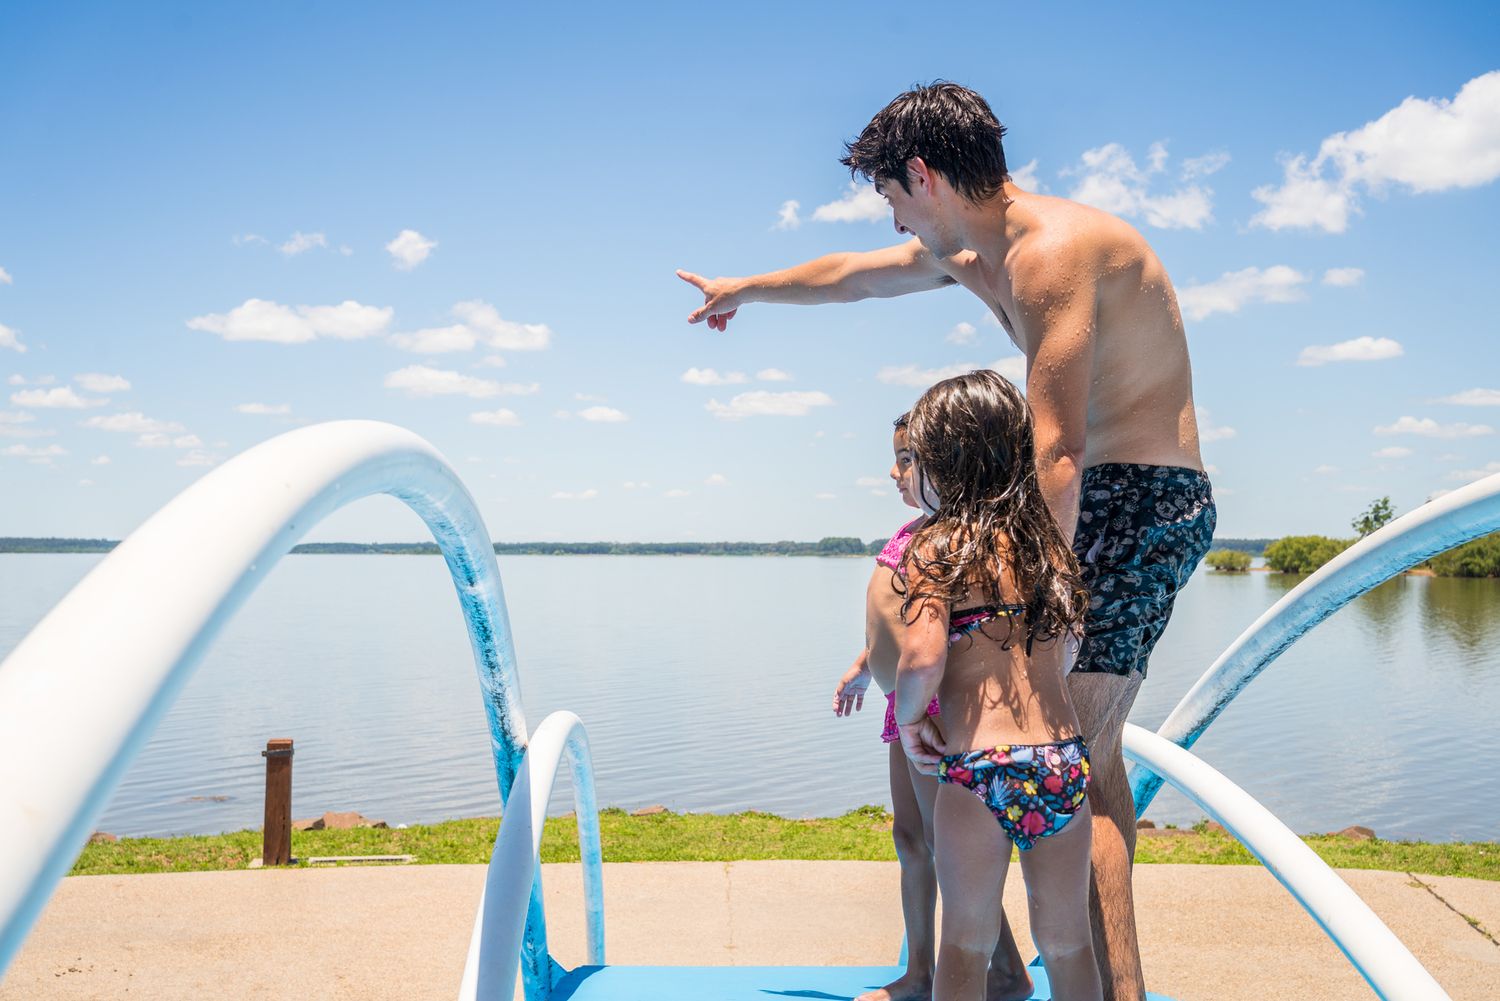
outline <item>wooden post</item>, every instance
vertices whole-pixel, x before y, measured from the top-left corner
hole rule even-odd
[[[262,862],[264,866],[291,864],[291,791],[293,740],[289,738],[269,739],[266,748],[262,753],[266,760],[266,782]]]

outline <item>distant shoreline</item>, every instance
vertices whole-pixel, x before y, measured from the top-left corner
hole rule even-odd
[[[882,538],[866,542],[855,537],[828,537],[816,542],[779,541],[775,542],[498,542],[494,544],[496,555],[759,556],[867,557],[877,555],[888,540]],[[111,552],[119,540],[9,537],[0,537],[0,554],[101,554]],[[436,543],[303,543],[290,550],[295,555],[441,555]],[[1214,548],[1233,548],[1259,555],[1270,539],[1215,539]]]

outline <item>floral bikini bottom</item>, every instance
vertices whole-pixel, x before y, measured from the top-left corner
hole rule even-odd
[[[980,798],[1019,849],[1028,851],[1037,840],[1060,832],[1084,804],[1089,777],[1088,749],[1080,736],[1065,741],[1036,745],[1004,745],[942,757],[938,774],[939,782],[962,784]]]

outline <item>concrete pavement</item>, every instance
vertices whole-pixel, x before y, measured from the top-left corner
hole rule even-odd
[[[299,870],[75,877],[64,880],[0,986],[0,1001],[348,998],[368,1001],[453,998],[485,873],[481,866],[394,866]],[[625,964],[861,965],[894,963],[901,935],[897,866],[890,862],[746,862],[725,863],[632,863],[605,865],[607,951],[610,962]],[[1136,868],[1136,891],[1148,987],[1176,998],[1259,1001],[1267,997],[1363,1000],[1373,995],[1348,962],[1269,873],[1257,866],[1144,865]],[[1500,882],[1350,870],[1340,872],[1458,1001],[1500,997],[1500,896]],[[577,865],[548,865],[544,873],[551,952],[567,968],[584,961],[581,878]],[[1006,889],[1006,907],[1022,941],[1029,942],[1022,884],[1015,867]]]

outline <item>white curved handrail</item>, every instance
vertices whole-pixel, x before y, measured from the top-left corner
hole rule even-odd
[[[450,569],[464,611],[491,732],[492,750],[502,801],[508,795],[527,737],[510,629],[492,544],[474,501],[444,458],[425,440],[397,426],[369,421],[341,421],[299,429],[258,445],[203,477],[158,511],[86,576],[31,632],[0,666],[0,975],[6,968],[53,890],[83,846],[110,794],[218,632],[274,565],[315,523],[349,502],[381,492],[402,500],[427,523]],[[530,972],[548,964],[539,885],[530,905],[525,949]]]
[[[1308,577],[1264,613],[1227,648],[1179,702],[1157,732],[1182,747],[1190,747],[1244,687],[1299,638],[1355,598],[1396,575],[1444,551],[1500,529],[1500,473],[1469,484],[1424,505],[1366,537]],[[1142,815],[1161,786],[1161,778],[1135,768],[1131,779],[1138,817]]]
[[[1124,754],[1178,788],[1250,850],[1319,924],[1381,998],[1405,1001],[1447,1001],[1448,994],[1353,890],[1295,834],[1250,795],[1192,753],[1153,732],[1126,723],[1123,740]]]
[[[602,858],[597,809],[587,734],[577,715],[560,710],[548,716],[534,734],[512,788],[511,801],[498,830],[475,923],[459,994],[459,1001],[510,999],[513,993],[520,957],[527,905],[532,887],[540,885],[540,849],[548,803],[562,756],[568,756],[574,795],[585,898],[588,964],[597,966],[605,964]],[[528,997],[539,986],[544,998],[553,984],[526,984]],[[532,872],[532,882],[528,884],[515,874]]]

